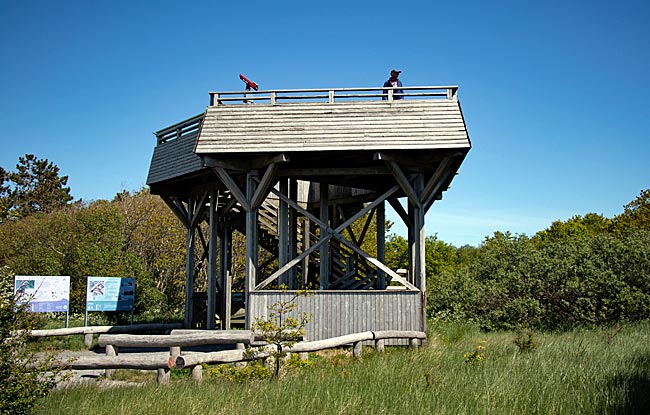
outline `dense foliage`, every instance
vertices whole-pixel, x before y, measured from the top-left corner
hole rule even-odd
[[[0,246],[0,264],[21,275],[69,275],[71,279],[71,311],[79,313],[84,311],[86,283],[86,276],[100,276],[135,277],[138,285],[136,299],[136,312],[178,307],[182,302],[185,264],[184,229],[168,208],[156,197],[144,190],[133,194],[126,192],[120,194],[112,201],[98,201],[86,204],[79,203],[67,206],[48,214],[35,214],[18,221],[10,221],[0,225],[0,240],[5,241]]]
[[[593,214],[574,217],[565,222],[555,222],[548,228],[531,237],[498,232],[484,241],[468,259],[461,261],[457,249],[455,266],[428,274],[428,303],[430,316],[440,318],[469,319],[478,322],[484,329],[509,329],[523,327],[558,329],[587,324],[610,324],[621,321],[634,321],[648,318],[650,307],[650,192],[645,190],[637,199],[626,206],[623,214],[612,219]],[[429,253],[426,262],[429,268]]]

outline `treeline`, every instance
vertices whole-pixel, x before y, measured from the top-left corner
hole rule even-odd
[[[552,330],[592,324],[607,325],[623,321],[643,320],[650,316],[650,190],[645,190],[633,201],[626,205],[622,214],[610,219],[594,213],[555,222],[548,228],[531,237],[499,232],[485,239],[481,246],[456,248],[434,239],[427,247],[428,311],[430,317],[474,321],[487,330],[527,327],[548,330]]]
[[[135,277],[137,282],[136,312],[157,312],[177,308],[182,305],[185,267],[185,230],[161,199],[143,190],[135,193],[123,192],[110,201],[98,201],[90,203],[77,202],[50,213],[36,213],[18,220],[4,222],[0,226],[0,265],[6,266],[16,275],[69,275],[71,279],[71,312],[84,312],[87,276]]]
[[[455,247],[440,240],[434,235],[426,238],[426,260],[428,313],[431,318],[473,320],[486,329],[509,329],[522,326],[544,329],[555,329],[585,324],[603,324],[648,318],[650,308],[650,190],[644,190],[613,219],[593,213],[558,222],[532,236],[496,232],[477,247]],[[185,279],[185,229],[160,198],[152,195],[145,189],[135,192],[121,192],[112,201],[73,202],[65,177],[58,177],[58,166],[27,154],[20,159],[15,172],[0,169],[0,264],[17,275],[69,275],[71,279],[71,312],[83,312],[87,276],[135,277],[137,282],[136,313],[158,313],[182,309]],[[405,238],[392,233],[386,243],[386,263],[392,268],[407,268],[408,246]],[[235,231],[233,243],[233,272],[236,290],[241,283],[244,271],[244,237]],[[207,278],[205,266],[197,278],[195,290],[205,289]],[[367,240],[374,240],[375,225],[368,232]],[[371,255],[375,248],[363,246]],[[199,265],[202,252],[196,252]]]

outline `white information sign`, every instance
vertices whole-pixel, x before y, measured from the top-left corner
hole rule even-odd
[[[70,276],[15,276],[14,290],[18,303],[28,303],[31,312],[68,312],[69,308],[70,286]]]

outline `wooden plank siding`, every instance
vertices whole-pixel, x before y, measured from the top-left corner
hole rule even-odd
[[[195,150],[196,154],[289,152],[296,151],[304,152],[315,151],[439,149],[467,148],[471,146],[458,100],[437,99],[433,100],[367,101],[324,103],[309,102],[278,104],[237,104],[212,106],[207,108]]]
[[[150,186],[157,183],[176,178],[205,169],[202,162],[201,158],[194,153],[194,148],[199,131],[177,139],[161,143],[155,147],[146,184]]]
[[[311,319],[306,328],[305,338],[310,341],[324,339],[354,333],[366,331],[395,330],[410,330],[419,331],[423,329],[422,314],[422,293],[418,291],[397,290],[375,291],[371,290],[357,291],[326,291],[314,291],[306,296],[298,296],[297,301],[297,312],[306,312],[311,315]],[[288,301],[294,296],[296,292],[284,291],[259,290],[250,292],[250,306],[252,310],[252,321],[259,317],[268,319],[268,306],[281,301]]]

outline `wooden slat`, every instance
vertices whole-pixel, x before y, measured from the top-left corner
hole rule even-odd
[[[379,101],[335,103],[300,103],[272,105],[259,104],[238,106],[226,105],[208,108],[195,150],[198,154],[297,151],[351,150],[385,149],[470,148],[469,140],[459,104],[456,100],[415,100],[394,105]]]
[[[296,312],[306,312],[311,314],[312,318],[306,326],[305,340],[313,341],[367,331],[399,330],[404,331],[421,331],[422,325],[422,316],[421,309],[422,305],[421,292],[417,291],[365,290],[363,291],[319,291],[297,298],[297,307]],[[268,305],[283,301],[288,301],[296,292],[268,291],[252,291],[250,297],[252,312],[254,317],[268,318]]]

